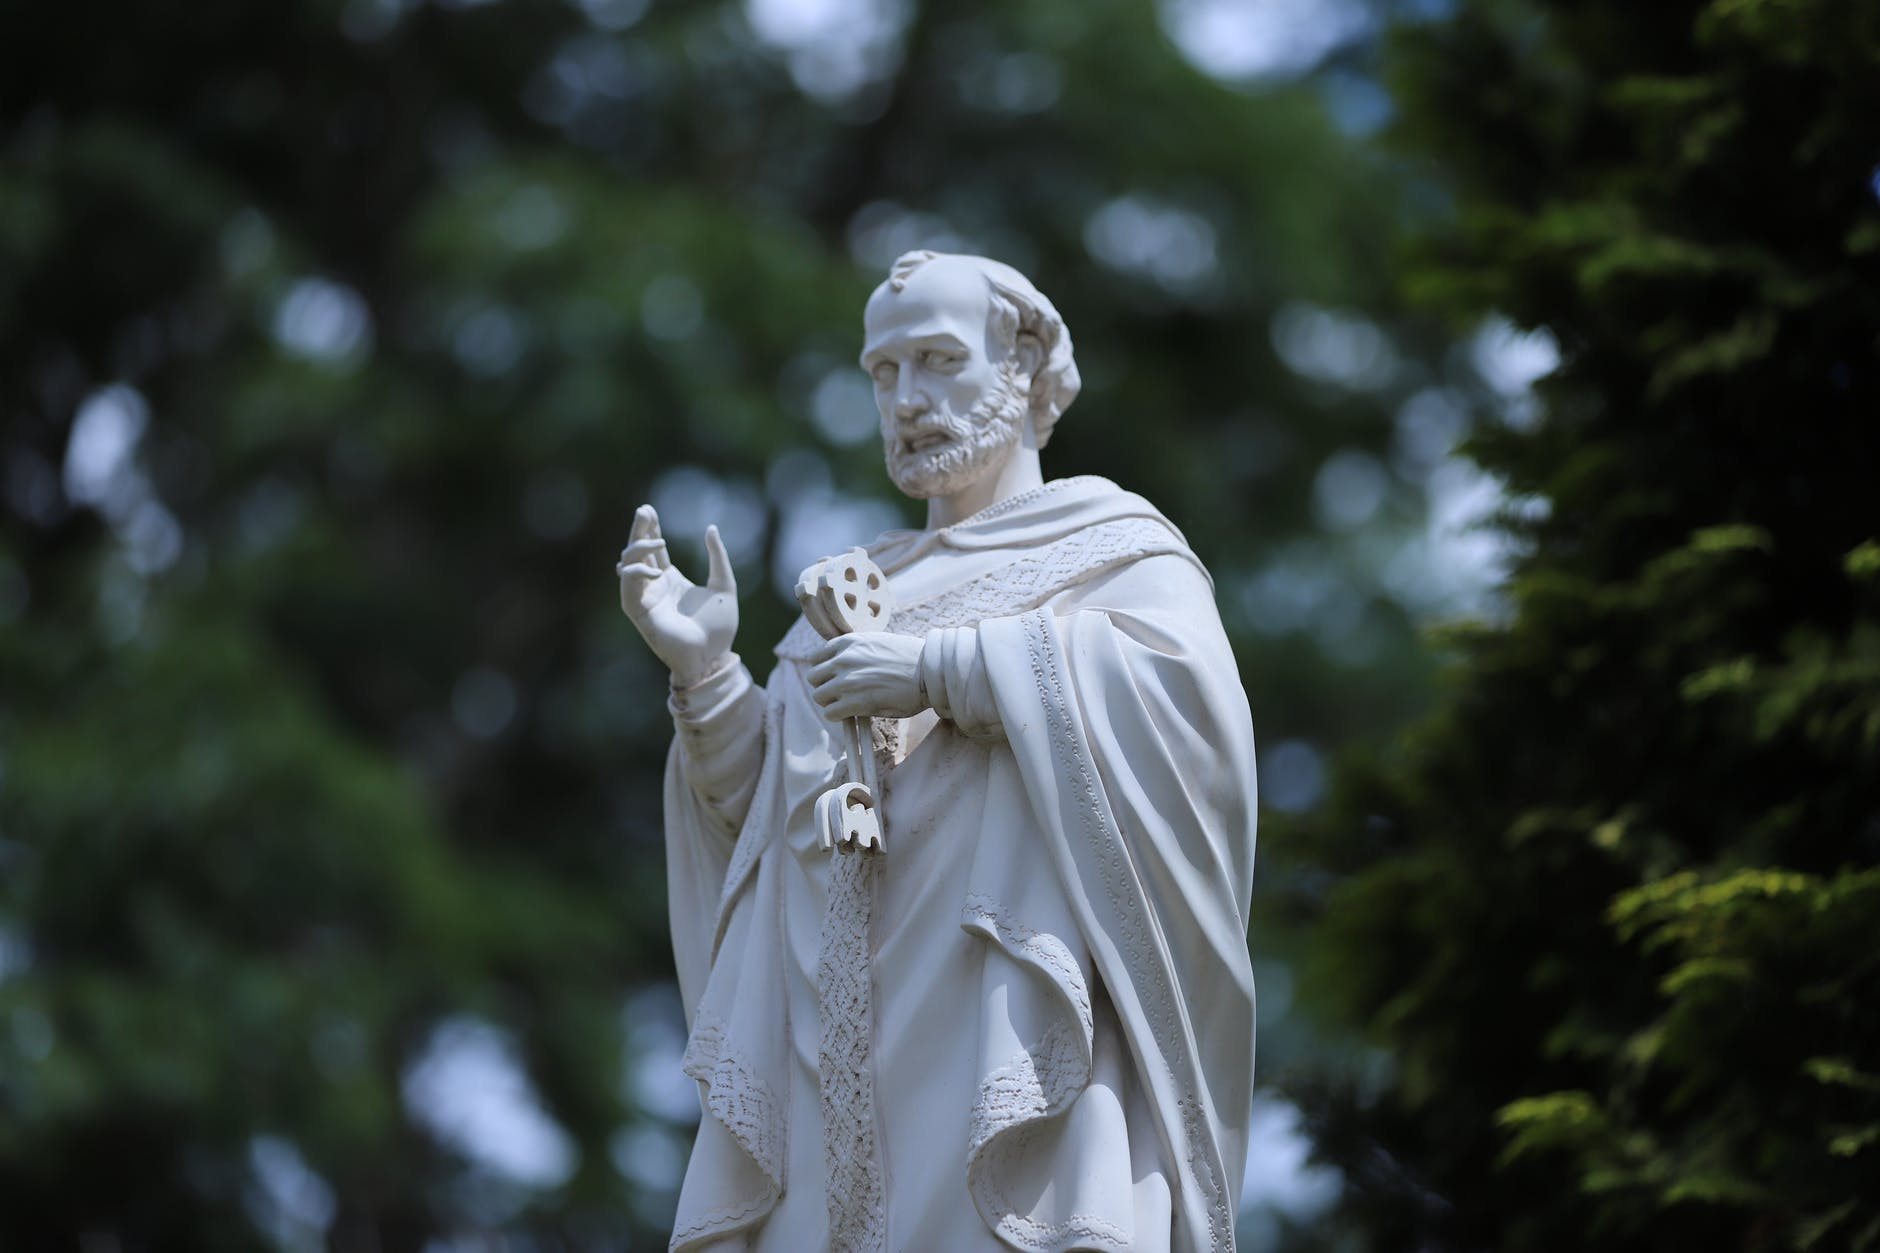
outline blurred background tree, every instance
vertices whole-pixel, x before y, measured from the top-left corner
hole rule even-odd
[[[1499,541],[1447,539],[1444,526],[1495,486],[1448,451],[1481,414],[1517,412],[1552,343],[1482,316],[1494,305],[1546,322],[1515,288],[1448,322],[1418,312],[1398,290],[1401,241],[1447,212],[1441,187],[1377,155],[1365,139],[1392,108],[1374,78],[1374,33],[1393,12],[1355,0],[1045,0],[1023,5],[787,0],[294,0],[88,6],[0,3],[0,1245],[17,1250],[659,1248],[695,1112],[667,953],[657,818],[665,678],[617,614],[612,565],[634,505],[651,498],[685,558],[716,519],[740,568],[744,651],[761,674],[802,564],[915,517],[882,478],[869,389],[854,363],[862,298],[909,246],[985,250],[1030,272],[1069,318],[1087,382],[1046,470],[1107,474],[1160,503],[1211,565],[1257,715],[1268,815],[1311,812],[1332,751],[1375,746],[1427,703],[1431,670],[1418,622],[1474,605]],[[1312,1223],[1337,1181],[1298,1168],[1288,1076],[1375,1074],[1374,1052],[1315,1034],[1289,1005],[1301,928],[1336,881],[1311,848],[1279,841],[1262,858],[1254,943],[1262,986],[1262,1097],[1247,1212],[1249,1247],[1322,1247]],[[1507,172],[1563,157],[1516,125],[1494,147]]]
[[[1338,887],[1302,910],[1318,921],[1308,983],[1333,995],[1380,1048],[1379,1064],[1298,1083],[1322,1150],[1348,1181],[1337,1224],[1372,1249],[1861,1250],[1880,1244],[1880,621],[1880,6],[1814,0],[1476,5],[1401,36],[1396,85],[1402,141],[1439,163],[1457,196],[1454,221],[1431,234],[1411,281],[1464,315],[1490,306],[1555,337],[1563,362],[1523,421],[1479,429],[1469,450],[1513,492],[1501,526],[1516,548],[1505,619],[1450,635],[1460,661],[1433,720],[1340,777],[1336,803],[1286,834],[1317,847]]]

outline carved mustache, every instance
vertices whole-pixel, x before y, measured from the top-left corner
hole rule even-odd
[[[919,453],[971,438],[977,426],[969,417],[953,418],[946,415],[926,415],[919,419],[897,423],[895,429],[897,451]]]

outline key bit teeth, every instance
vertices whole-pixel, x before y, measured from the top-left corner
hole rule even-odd
[[[867,852],[881,852],[883,846],[879,820],[874,810],[859,803],[851,803],[848,807],[848,819],[845,829],[845,839],[849,847]]]

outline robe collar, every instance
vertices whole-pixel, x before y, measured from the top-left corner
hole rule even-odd
[[[940,546],[965,551],[1030,547],[1048,543],[1091,526],[1130,517],[1152,518],[1179,536],[1179,530],[1143,498],[1100,476],[1086,475],[1052,480],[997,502],[949,526],[930,530],[897,530],[884,533],[867,550],[884,572],[890,574]]]

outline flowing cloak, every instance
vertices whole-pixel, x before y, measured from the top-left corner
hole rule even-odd
[[[821,642],[801,619],[778,647],[779,663],[761,693],[737,664],[696,690],[668,764],[665,800],[672,934],[690,1035],[684,1068],[699,1083],[704,1115],[678,1203],[672,1249],[1231,1250],[1250,1108],[1255,1012],[1246,930],[1257,804],[1249,710],[1206,574],[1176,529],[1145,501],[1100,478],[1057,479],[938,532],[890,532],[869,549],[901,600],[888,629],[925,637],[921,666],[937,709],[905,721],[875,720],[887,852],[834,873],[811,821],[816,796],[842,778],[841,730],[812,703],[803,670]],[[700,761],[742,753],[747,769],[705,777]]]

